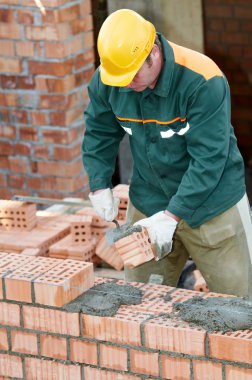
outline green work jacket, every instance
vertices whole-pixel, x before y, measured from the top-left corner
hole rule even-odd
[[[164,65],[154,90],[148,88],[141,92],[136,92],[129,88],[107,86],[101,82],[98,67],[91,80],[89,86],[90,103],[85,113],[86,129],[83,141],[83,162],[89,177],[90,190],[112,187],[111,181],[120,142],[126,132],[128,133],[134,165],[130,186],[130,199],[134,206],[147,216],[166,209],[183,219],[193,228],[211,219],[236,204],[245,193],[244,172],[243,160],[239,151],[230,118],[230,92],[227,80],[216,64],[209,58],[204,55],[169,42],[162,35],[158,34],[162,44],[164,57]]]

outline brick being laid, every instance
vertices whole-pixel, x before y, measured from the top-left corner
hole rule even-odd
[[[109,244],[106,236],[105,236],[100,239],[100,240],[96,246],[95,251],[96,255],[98,256],[104,261],[110,265],[114,268],[119,271],[123,269],[124,265],[124,263],[119,253],[114,244]]]
[[[114,245],[116,249],[120,255],[123,261],[125,266],[132,268],[154,259],[155,257],[149,238],[147,230],[143,227],[141,232],[134,232],[128,236],[125,237],[115,242]]]

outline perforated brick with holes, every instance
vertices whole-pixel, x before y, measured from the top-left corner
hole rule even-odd
[[[8,230],[13,229],[30,230],[35,226],[37,222],[36,213],[36,205],[34,204],[26,203],[18,201],[4,200],[0,200],[0,227]]]
[[[90,242],[92,237],[91,232],[91,226],[93,218],[91,215],[73,215],[71,219],[71,235],[72,243],[78,245],[78,244],[82,244],[86,242]]]
[[[144,227],[141,232],[135,232],[130,235],[119,240],[114,243],[116,249],[120,255],[123,261],[125,266],[131,267],[135,267],[151,260],[156,257],[153,253],[147,230]]]

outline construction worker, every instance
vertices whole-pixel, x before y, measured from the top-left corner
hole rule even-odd
[[[241,296],[251,295],[252,270],[251,266],[252,248],[252,228],[250,210],[246,194],[243,160],[239,151],[230,118],[230,93],[227,79],[215,63],[204,55],[167,41],[162,34],[156,32],[154,25],[132,10],[122,9],[110,14],[101,27],[98,38],[98,50],[101,62],[89,84],[90,103],[85,113],[86,129],[83,141],[83,162],[89,177],[90,189],[90,199],[97,213],[109,222],[117,217],[118,200],[113,198],[111,181],[120,142],[128,132],[134,165],[129,194],[130,199],[127,216],[128,221],[145,226],[162,259],[148,262],[133,269],[125,268],[126,281],[148,282],[150,275],[154,273],[163,276],[165,285],[176,286],[187,259],[191,257],[204,277],[210,291]]]

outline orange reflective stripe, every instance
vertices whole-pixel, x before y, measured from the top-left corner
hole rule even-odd
[[[168,41],[172,48],[174,53],[175,62],[203,76],[207,80],[208,80],[215,76],[223,76],[223,74],[217,65],[208,57],[200,53],[184,47],[178,45]]]
[[[181,117],[178,117],[172,120],[168,121],[161,121],[154,119],[149,119],[145,120],[139,119],[128,118],[118,117],[117,115],[117,119],[121,121],[137,122],[145,124],[148,123],[155,123],[163,125],[166,125],[171,124],[179,120],[182,122],[184,122],[186,119],[186,117],[182,119]]]

